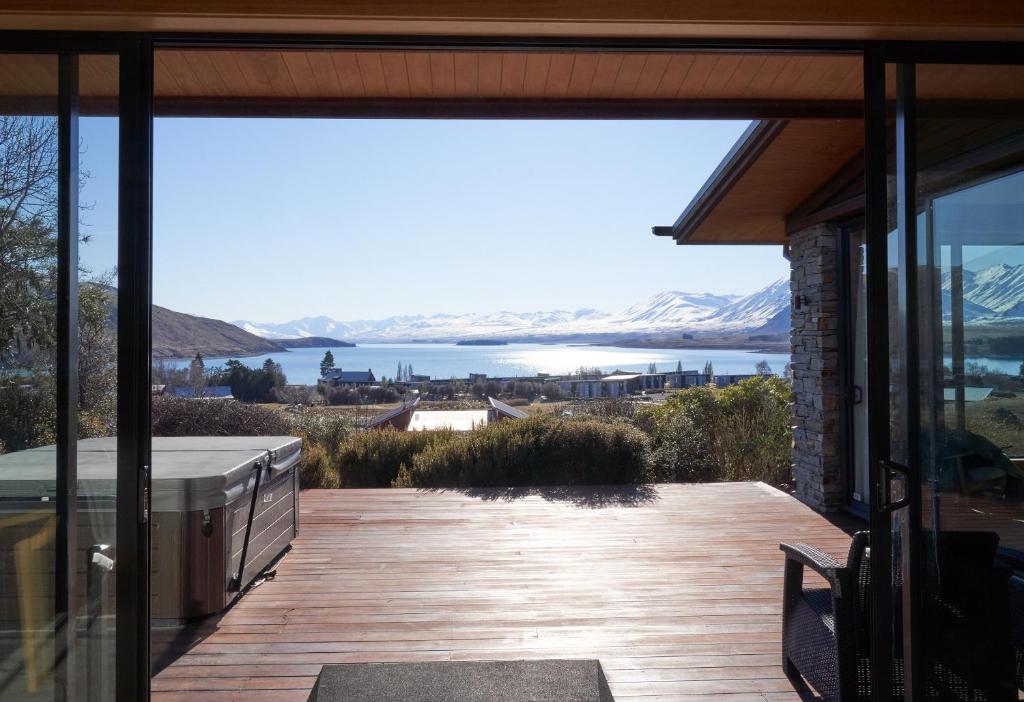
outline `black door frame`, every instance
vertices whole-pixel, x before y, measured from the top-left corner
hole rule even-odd
[[[523,38],[444,36],[380,36],[166,33],[0,31],[0,53],[116,53],[120,56],[119,309],[118,350],[118,486],[117,527],[119,562],[117,573],[117,701],[132,702],[149,698],[149,607],[150,323],[152,288],[152,188],[153,50],[167,47],[324,49],[328,48],[457,49],[488,51],[535,50],[669,52],[685,51],[862,55],[864,64],[865,165],[869,379],[868,396],[877,398],[869,414],[869,461],[873,491],[870,524],[872,536],[872,581],[876,596],[872,598],[872,669],[876,682],[874,699],[890,701],[891,657],[876,654],[891,647],[892,601],[887,595],[891,576],[891,516],[883,509],[889,490],[889,474],[882,464],[889,456],[888,407],[876,401],[888,397],[888,320],[886,239],[886,126],[885,63],[1024,63],[1024,44],[1012,42],[900,42],[789,40]],[[558,118],[584,118],[598,106],[581,104],[578,109],[548,116]],[[68,355],[59,371],[58,383],[69,384],[75,360]],[[625,102],[621,117],[643,118],[657,115],[629,108]],[[70,430],[70,392],[62,393],[64,422]],[[66,558],[74,547],[74,525],[69,523]],[[71,340],[70,316],[61,315],[67,340]],[[65,474],[68,495],[74,490],[71,472]],[[740,117],[724,113],[703,117]],[[72,103],[61,103],[62,109],[73,109]]]

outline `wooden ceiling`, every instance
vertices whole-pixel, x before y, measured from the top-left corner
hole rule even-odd
[[[276,51],[245,52],[164,50],[157,53],[157,94],[230,97],[450,98],[713,99],[860,99],[861,71],[859,57],[740,54],[549,53],[448,51],[300,52]]]
[[[777,118],[858,117],[861,109],[862,71],[860,56],[720,53],[641,53],[619,52],[406,50],[340,51],[162,49],[156,53],[155,91],[157,115],[174,116],[475,117],[663,117]],[[923,98],[939,100],[976,99],[1024,100],[1024,81],[1019,68],[955,66],[920,66],[918,82]],[[56,60],[47,55],[0,55],[0,98],[5,109],[51,97],[56,93]],[[84,56],[80,67],[84,113],[112,113],[117,93],[117,60],[111,56]]]
[[[861,152],[863,145],[863,121],[855,120],[796,120],[755,125],[746,142],[738,144],[675,224],[658,233],[673,236],[680,244],[782,244],[787,242],[786,217]]]

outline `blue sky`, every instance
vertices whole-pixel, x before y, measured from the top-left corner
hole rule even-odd
[[[745,128],[746,122],[646,121],[516,121],[158,119],[155,129],[154,251],[154,302],[180,311],[229,320],[280,321],[323,314],[340,319],[365,319],[419,313],[594,308],[613,310],[667,289],[721,293],[749,293],[789,273],[779,247],[679,247],[650,233],[651,225],[672,223]],[[94,271],[109,268],[115,260],[116,126],[112,119],[82,119],[83,165],[90,173],[82,199],[95,205],[84,217],[93,241],[83,248],[83,262]]]

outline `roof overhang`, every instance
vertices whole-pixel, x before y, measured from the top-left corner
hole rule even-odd
[[[861,119],[802,119],[756,121],[751,124],[673,225],[652,228],[656,235],[673,237],[678,244],[783,244],[787,242],[787,217],[811,197],[862,151],[864,128]]]

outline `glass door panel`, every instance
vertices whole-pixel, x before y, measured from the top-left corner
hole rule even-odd
[[[1024,691],[1024,321],[1024,99],[1024,68],[1014,66],[908,65],[903,85],[905,142],[896,146],[901,159],[896,181],[907,186],[896,196],[897,209],[910,209],[900,220],[895,311],[896,333],[904,345],[905,370],[892,447],[906,459],[909,506],[897,512],[894,538],[899,541],[902,613],[897,614],[904,633],[908,699],[961,700],[1017,700]]]
[[[113,651],[116,471],[116,306],[111,298],[117,284],[117,59],[116,55],[0,54],[0,561],[0,700],[112,700],[115,669]]]

